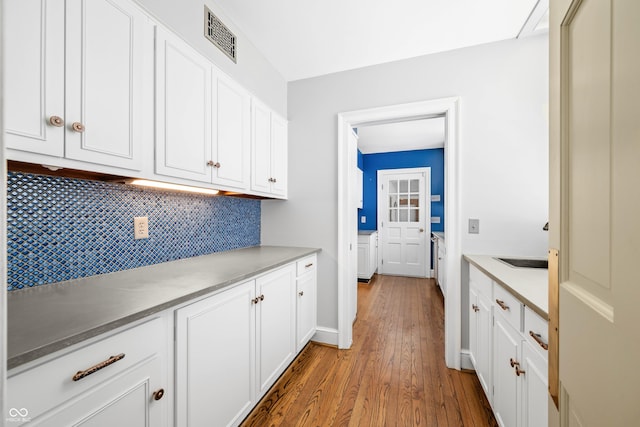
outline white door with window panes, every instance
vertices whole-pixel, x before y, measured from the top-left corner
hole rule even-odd
[[[421,277],[427,277],[428,268],[427,263],[431,256],[427,236],[430,236],[430,172],[430,168],[413,168],[409,169],[378,170],[378,210],[379,250],[379,269],[381,274]]]

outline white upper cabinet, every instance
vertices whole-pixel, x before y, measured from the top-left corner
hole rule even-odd
[[[151,37],[152,27],[147,18],[135,5],[127,0],[78,0],[60,1],[12,0],[7,2],[7,47],[5,67],[7,75],[7,146],[12,149],[134,170],[142,169],[143,109],[143,95],[144,63],[151,53],[145,51],[145,37]],[[19,156],[19,160],[28,160]]]
[[[211,167],[206,164],[211,157],[211,130],[212,124],[211,103],[211,65],[206,59],[177,37],[162,28],[157,27],[156,32],[156,173],[169,176],[207,182],[211,181]]]
[[[250,141],[251,99],[249,93],[241,86],[223,74],[217,73],[214,69],[213,76],[214,94],[213,98],[214,102],[213,144],[211,163],[213,170],[213,183],[245,189],[249,187],[250,149]]]
[[[215,184],[242,190],[249,187],[250,95],[239,85],[221,73],[205,58],[180,39],[159,27],[156,34],[156,174]]]
[[[11,0],[4,2],[4,31],[5,43],[4,47],[5,99],[5,114],[6,146],[11,149],[22,150],[56,156],[63,156],[64,152],[64,87],[64,39],[65,35],[64,22],[64,0],[51,0],[47,2],[32,0]]]
[[[273,112],[267,107],[254,99],[252,103],[252,133],[251,154],[252,164],[251,189],[257,192],[283,198],[287,198],[287,151],[288,147],[287,138],[288,126],[286,121]]]

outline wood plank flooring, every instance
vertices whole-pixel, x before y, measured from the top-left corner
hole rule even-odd
[[[358,315],[354,327],[354,343],[350,350],[342,350],[314,343],[308,344],[241,426],[381,426],[497,426],[492,411],[475,374],[447,369],[444,362],[444,320],[443,297],[433,280],[386,276],[378,276],[372,284],[358,284]]]

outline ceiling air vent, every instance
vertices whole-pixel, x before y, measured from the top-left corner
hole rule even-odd
[[[231,59],[235,63],[237,62],[236,58],[237,50],[237,38],[205,4],[205,37],[215,45]]]

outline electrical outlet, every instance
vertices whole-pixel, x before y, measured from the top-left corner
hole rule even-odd
[[[148,228],[148,217],[134,217],[134,239],[146,239],[149,237]]]
[[[469,219],[469,226],[468,233],[471,234],[479,234],[479,219]]]

